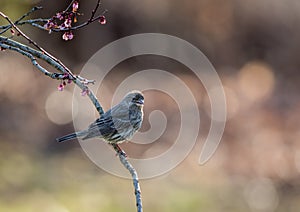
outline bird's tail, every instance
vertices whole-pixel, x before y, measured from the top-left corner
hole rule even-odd
[[[87,135],[87,131],[85,130],[83,131],[81,131],[73,133],[57,138],[56,139],[57,142],[64,142],[70,140],[71,140],[82,137]]]

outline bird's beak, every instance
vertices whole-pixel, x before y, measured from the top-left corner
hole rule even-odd
[[[141,99],[137,101],[138,104],[143,105],[144,105],[144,101],[145,100]]]

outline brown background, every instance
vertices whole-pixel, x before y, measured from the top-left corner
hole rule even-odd
[[[300,148],[299,139],[300,109],[299,92],[300,78],[299,73],[300,2],[296,0],[267,0],[263,1],[249,0],[219,0],[179,1],[138,0],[118,1],[103,1],[102,9],[108,9],[106,25],[94,24],[75,33],[74,41],[68,42],[63,41],[60,34],[51,34],[26,26],[24,31],[50,52],[57,56],[77,74],[85,63],[98,49],[119,38],[138,33],[155,32],[173,35],[188,41],[200,49],[209,59],[216,69],[223,83],[226,93],[228,112],[228,119],[221,145],[212,159],[202,167],[197,164],[198,157],[210,123],[207,95],[200,81],[185,67],[175,61],[153,56],[146,56],[130,59],[121,63],[112,70],[105,82],[107,92],[98,95],[105,109],[109,107],[111,96],[118,83],[131,74],[144,69],[155,68],[163,69],[175,74],[189,84],[198,102],[201,116],[201,127],[198,142],[190,155],[177,167],[166,175],[154,179],[141,181],[145,211],[296,211],[300,208],[299,197]],[[0,52],[0,211],[134,211],[135,205],[132,185],[130,181],[113,176],[101,170],[88,159],[76,141],[57,145],[55,138],[73,130],[72,122],[61,124],[52,121],[47,114],[46,102],[52,94],[59,98],[55,105],[61,120],[68,120],[70,116],[71,104],[68,100],[68,91],[72,92],[72,85],[68,86],[65,92],[59,93],[56,88],[59,82],[47,78],[37,71],[28,60],[15,53],[7,52]],[[159,92],[150,91],[145,93],[146,99],[151,99],[145,106],[145,119],[142,130],[149,129],[148,114],[156,108],[164,111],[169,120],[166,132],[154,145],[150,152],[144,147],[138,147],[130,143],[122,145],[131,157],[141,158],[161,153],[172,145],[179,127],[178,108],[171,98]],[[14,20],[39,1],[1,0],[0,9]],[[48,17],[65,8],[64,1],[48,1],[38,2],[45,7],[36,16]],[[89,14],[95,1],[82,1],[80,8],[85,15],[78,20],[83,21]]]

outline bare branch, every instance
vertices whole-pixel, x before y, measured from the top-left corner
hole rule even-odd
[[[50,19],[45,19],[39,18],[37,19],[32,19],[23,21],[15,22],[15,25],[20,25],[29,24],[33,26],[46,31],[46,29],[42,26],[36,23],[41,23],[45,24]],[[5,31],[4,30],[8,31],[7,30],[9,29],[13,26],[9,24],[9,25],[0,26],[0,29],[5,29],[2,31],[1,30],[0,35],[4,33]]]
[[[32,64],[38,68],[39,70],[47,76],[51,77],[53,79],[61,79],[61,75],[63,74],[52,73],[48,71],[38,63],[35,57],[31,54],[16,47],[12,46],[2,43],[0,43],[0,47],[3,49],[7,49],[18,52],[27,57],[31,60]]]
[[[17,48],[21,50],[29,53],[34,56],[43,60],[52,66],[56,69],[64,73],[64,69],[63,66],[62,66],[54,60],[41,52],[34,49],[30,47],[18,42],[11,39],[0,36],[0,43],[3,43]]]
[[[78,76],[75,76],[72,72],[70,76],[68,71],[67,73],[65,67],[65,65],[61,65],[63,64],[57,59],[54,59],[48,55],[41,51],[39,51],[25,45],[11,39],[10,39],[0,36],[0,44],[6,44],[15,48],[11,50],[13,50],[18,52],[24,55],[23,52],[26,52],[34,56],[43,60],[60,71],[64,74],[68,73],[68,79],[72,80],[72,81],[84,91],[87,93],[90,99],[96,108],[100,115],[104,114],[103,108],[101,106],[95,95],[93,93],[86,85],[93,82],[93,80],[88,80],[82,77]],[[61,79],[61,75],[56,75],[56,79]],[[5,46],[2,47],[5,48]],[[88,82],[90,83],[85,83]]]
[[[31,10],[23,15],[16,21],[15,22],[14,24],[19,25],[21,20],[22,20],[26,17],[30,15],[32,13],[38,10],[42,9],[42,7],[33,7]],[[0,26],[0,29],[4,29],[0,32],[0,35],[4,33],[12,27],[12,25],[10,24],[5,26]]]
[[[64,13],[68,11],[71,7],[73,4],[75,0],[72,0],[65,10],[62,12]]]
[[[135,191],[136,201],[137,210],[138,212],[142,212],[142,205],[141,190],[139,184],[139,179],[136,171],[132,165],[131,165],[127,159],[126,153],[116,144],[112,144],[112,145],[114,149],[117,153],[121,162],[125,168],[129,171],[132,177],[134,187]]]
[[[101,3],[101,0],[97,0],[97,1],[96,5],[91,14],[91,16],[88,22],[91,22],[93,19]]]
[[[30,10],[30,11],[26,13],[18,19],[15,23],[16,24],[22,20],[26,17],[27,17],[34,12],[38,10],[44,9],[40,6],[36,6],[34,7]]]

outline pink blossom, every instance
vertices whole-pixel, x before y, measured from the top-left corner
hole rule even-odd
[[[84,96],[88,95],[89,94],[89,90],[85,89],[83,91],[82,89],[81,95]]]
[[[67,40],[72,40],[74,36],[72,32],[70,30],[69,32],[65,32],[62,37],[64,39],[62,40],[69,41]]]
[[[106,20],[105,16],[101,16],[99,19],[99,23],[103,25],[106,24]]]
[[[73,7],[72,11],[75,12],[78,10],[79,6],[79,5],[78,1],[74,1],[72,5],[72,9]]]
[[[64,27],[66,28],[70,28],[71,26],[72,21],[71,18],[66,18],[64,22]]]
[[[64,87],[64,85],[62,84],[58,84],[60,85],[56,88],[60,91],[63,91]]]
[[[60,20],[63,20],[63,15],[60,13],[56,13],[56,16],[54,16]]]
[[[53,28],[57,26],[56,25],[52,20],[48,20],[48,22],[44,25],[44,29],[45,27],[48,31],[49,30]]]

